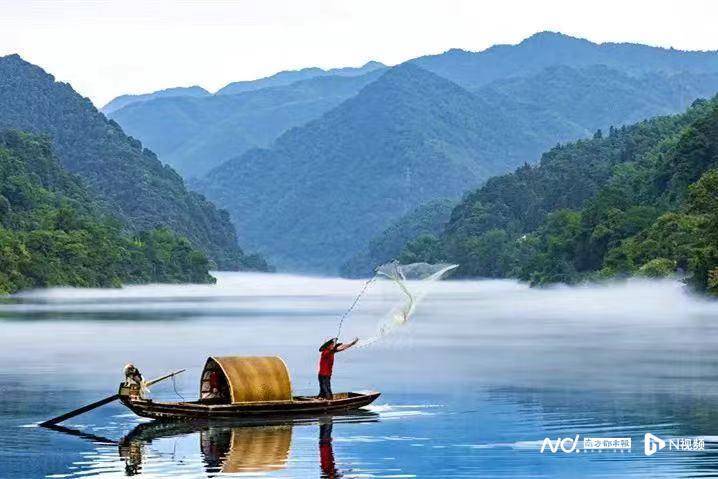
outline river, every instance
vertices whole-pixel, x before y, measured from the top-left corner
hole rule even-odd
[[[334,391],[379,389],[383,395],[363,413],[289,423],[280,421],[269,424],[221,424],[203,427],[159,426],[136,417],[117,402],[68,421],[71,434],[36,427],[37,422],[116,392],[124,363],[133,362],[150,378],[181,367],[186,373],[151,388],[157,399],[197,398],[200,369],[209,355],[281,355],[289,366],[295,394],[316,394],[317,346],[336,333],[337,320],[363,285],[361,281],[267,274],[217,273],[217,285],[149,285],[110,290],[50,289],[29,292],[0,301],[0,477],[183,477],[187,478],[220,476],[301,478],[322,477],[370,478],[587,477],[693,477],[718,475],[718,303],[690,296],[680,283],[639,281],[570,288],[533,289],[511,281],[445,281],[436,283],[408,323],[374,344],[339,354],[335,364]],[[372,336],[381,318],[402,296],[391,282],[379,282],[372,286],[343,326],[343,339]],[[540,450],[545,438],[576,438],[632,438],[630,451]],[[686,438],[706,450],[662,450],[646,456],[643,440],[647,432],[674,444]]]

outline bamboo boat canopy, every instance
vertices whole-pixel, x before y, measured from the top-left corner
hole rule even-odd
[[[213,391],[218,379],[213,378],[212,374],[220,374],[220,394],[228,394],[232,403],[276,401],[289,401],[293,398],[289,373],[285,363],[280,357],[256,357],[226,356],[224,357],[209,357],[205,365],[200,388],[200,397],[205,397]]]

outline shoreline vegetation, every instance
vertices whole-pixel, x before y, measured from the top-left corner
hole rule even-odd
[[[211,263],[204,253],[193,247],[189,241],[165,228],[136,232],[128,232],[119,221],[107,215],[78,178],[65,171],[53,155],[50,139],[45,137],[12,130],[0,131],[0,295],[30,288],[57,286],[96,287],[117,287],[123,284],[158,282],[171,283],[214,283],[215,279],[208,273]]]
[[[439,235],[422,235],[407,243],[399,257],[400,262],[433,262],[446,261],[460,264],[457,277],[515,278],[537,286],[557,283],[574,284],[581,282],[635,276],[654,278],[679,276],[698,293],[718,296],[718,96],[710,100],[698,100],[683,114],[653,118],[628,127],[612,128],[605,137],[599,129],[593,138],[557,146],[543,155],[539,164],[522,166],[512,173],[492,178],[483,186],[464,197]]]

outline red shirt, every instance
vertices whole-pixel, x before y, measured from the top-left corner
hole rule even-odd
[[[332,373],[335,351],[333,348],[328,348],[321,352],[319,364],[319,375],[324,376],[331,376]]]

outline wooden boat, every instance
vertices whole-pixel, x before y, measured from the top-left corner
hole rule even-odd
[[[332,399],[324,399],[313,396],[292,396],[289,373],[284,362],[280,357],[249,357],[229,356],[208,358],[202,374],[199,399],[195,401],[170,402],[156,401],[143,397],[138,386],[121,384],[118,393],[120,401],[137,415],[154,419],[169,419],[180,420],[240,418],[321,414],[353,410],[370,404],[380,396],[379,392],[369,392],[363,393],[347,392],[335,394]]]

